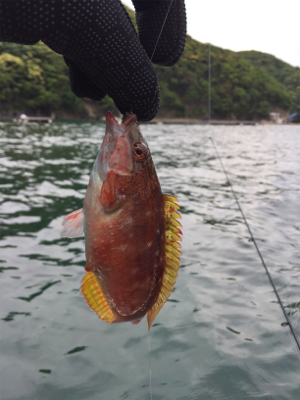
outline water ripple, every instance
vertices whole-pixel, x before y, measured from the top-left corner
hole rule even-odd
[[[298,126],[254,126],[218,127],[179,125],[142,125],[142,130],[149,144],[163,191],[178,196],[181,207],[183,230],[182,265],[175,290],[153,325],[150,333],[154,399],[178,400],[205,399],[298,399],[300,364],[288,327],[282,326],[283,316],[240,214],[209,137],[213,137],[245,214],[288,313],[300,337],[300,226],[297,218],[300,214],[299,192],[300,188],[300,130]],[[19,125],[0,122],[0,189],[1,319],[2,379],[1,398],[6,400],[75,399],[84,400],[129,398],[139,400],[149,398],[147,330],[145,320],[136,326],[129,324],[107,325],[90,312],[79,292],[85,261],[83,238],[69,239],[59,238],[63,215],[81,207],[93,162],[104,133],[104,125],[100,123],[57,123],[50,125]]]

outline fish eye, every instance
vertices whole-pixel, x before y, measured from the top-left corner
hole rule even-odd
[[[135,158],[139,161],[140,161],[144,160],[147,156],[147,147],[143,144],[139,142],[136,142],[133,146],[133,151]]]

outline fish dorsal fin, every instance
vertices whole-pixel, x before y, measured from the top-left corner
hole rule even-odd
[[[182,225],[176,220],[182,216],[176,211],[180,208],[177,202],[177,198],[169,195],[163,195],[165,214],[165,267],[162,279],[162,283],[161,290],[155,303],[151,309],[147,313],[148,330],[150,330],[151,326],[159,312],[162,308],[173,290],[179,270],[181,254],[179,250],[180,246],[179,241],[181,241],[181,231],[178,227]]]
[[[82,292],[90,308],[95,311],[99,318],[105,321],[109,324],[115,321],[116,318],[109,305],[101,287],[100,281],[95,272],[88,272],[82,280],[81,292]]]
[[[77,237],[83,235],[84,231],[84,219],[85,221],[84,212],[82,208],[81,208],[69,214],[64,218],[62,223],[63,227],[63,229],[61,233],[61,237],[66,237],[70,238]]]

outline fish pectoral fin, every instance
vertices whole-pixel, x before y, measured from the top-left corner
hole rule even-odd
[[[116,320],[115,316],[109,305],[101,287],[100,281],[95,272],[89,272],[83,277],[82,282],[81,291],[85,298],[90,308],[95,311],[99,318],[105,321],[109,324]]]
[[[180,265],[180,257],[181,253],[177,250],[180,246],[178,242],[181,240],[181,232],[177,227],[178,221],[174,218],[179,218],[180,214],[175,210],[179,209],[176,198],[168,195],[164,195],[165,219],[165,250],[164,254],[165,258],[165,267],[162,279],[162,284],[160,292],[156,301],[152,308],[147,313],[148,330],[150,330],[151,326],[159,312],[163,307],[174,288]]]
[[[81,208],[67,215],[63,220],[62,225],[63,225],[63,229],[61,233],[61,237],[65,237],[72,238],[77,237],[83,235],[84,231],[84,220],[85,220],[83,208]]]

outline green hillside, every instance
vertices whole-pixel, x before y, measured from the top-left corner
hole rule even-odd
[[[298,109],[300,102],[300,70],[270,55],[253,51],[249,52],[235,52],[211,46],[211,93],[212,119],[265,119],[273,108],[279,108],[292,113]],[[88,111],[92,108],[95,115],[102,116],[109,109],[115,110],[112,100],[107,97],[100,103],[93,103],[79,99],[71,92],[68,79],[68,70],[61,56],[53,52],[42,43],[32,46],[25,46],[9,43],[0,43],[0,113],[8,114],[24,112],[30,114],[49,114],[54,111],[58,117],[88,117]],[[159,75],[161,90],[161,108],[158,116],[207,118],[208,88],[208,46],[195,40],[188,36],[185,51],[179,62],[171,68],[155,67]]]
[[[294,90],[296,86],[300,86],[300,67],[294,67],[270,54],[260,52],[251,50],[253,51],[242,51],[237,53],[237,54],[251,62],[255,66],[264,68],[267,72],[281,83],[285,85],[288,89]]]
[[[18,115],[21,111],[31,115],[37,114],[48,115],[53,112],[60,117],[67,117],[84,118],[88,116],[87,107],[91,101],[87,102],[85,100],[77,98],[70,89],[68,70],[62,56],[55,53],[41,42],[33,46],[25,46],[17,44],[4,42],[0,42],[0,115]],[[110,109],[117,111],[111,98],[106,97],[101,103],[95,103],[94,107],[97,114],[101,115]]]
[[[287,88],[292,99],[291,110],[300,112],[300,67],[294,67],[270,54],[263,53],[256,51],[244,51],[242,52],[238,52],[237,54],[251,62],[253,66],[264,68],[269,75],[273,77]]]
[[[255,65],[235,52],[211,46],[211,94],[212,118],[258,119],[267,117],[273,106],[289,111],[293,101],[292,94],[285,85],[281,83],[263,68]],[[172,113],[174,109],[177,115],[192,117],[200,116],[204,118],[207,114],[208,82],[208,46],[187,37],[185,52],[178,64],[170,69],[158,68],[162,89],[162,110]]]

